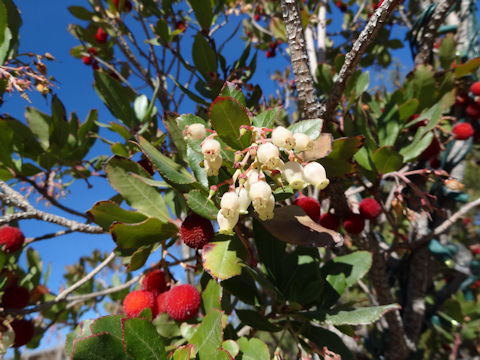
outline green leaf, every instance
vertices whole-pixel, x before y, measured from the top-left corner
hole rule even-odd
[[[30,128],[33,133],[37,137],[40,144],[44,150],[49,150],[50,128],[50,123],[52,122],[52,118],[46,114],[41,112],[36,109],[32,107],[27,107],[25,113],[25,117]]]
[[[326,277],[328,274],[333,275],[340,274],[344,275],[347,287],[352,286],[368,272],[372,264],[372,255],[366,251],[356,251],[356,252],[343,256],[339,256],[328,262],[322,267],[322,272]]]
[[[176,349],[173,355],[173,360],[189,360],[195,358],[196,351],[194,345],[186,345],[180,347]]]
[[[208,195],[206,192],[199,190],[193,190],[184,194],[186,200],[188,205],[194,212],[203,217],[208,219],[215,220],[217,216],[218,210],[213,201],[208,199]]]
[[[136,249],[142,246],[148,245],[152,245],[170,238],[178,232],[178,228],[174,225],[170,223],[164,223],[156,218],[149,218],[143,222],[136,224],[130,224],[116,223],[112,225],[111,230],[112,236],[117,245],[121,248],[126,249]]]
[[[195,66],[200,72],[207,82],[212,81],[212,75],[217,72],[217,61],[216,56],[214,51],[203,35],[199,32],[195,37],[192,49],[192,58]]]
[[[180,330],[178,324],[173,320],[169,317],[167,313],[162,313],[157,316],[153,321],[153,325],[155,326],[157,331],[162,337],[167,338],[171,338],[175,337],[180,336]]]
[[[240,274],[242,269],[235,251],[229,249],[230,241],[222,241],[218,242],[213,242],[208,244],[203,247],[202,258],[204,269],[213,277],[218,280],[225,280]]]
[[[73,345],[73,349],[72,360],[110,360],[112,359],[125,360],[129,359],[125,353],[121,341],[109,334],[106,333],[95,335],[85,338],[74,340]]]
[[[246,102],[245,97],[243,93],[239,87],[233,83],[227,81],[224,84],[221,91],[220,92],[219,96],[224,97],[230,97],[236,100],[241,104],[246,107]]]
[[[94,73],[95,83],[94,87],[98,95],[102,100],[113,115],[127,125],[127,126],[132,128],[136,122],[136,118],[135,113],[130,105],[132,99],[132,95],[129,90],[122,86],[120,82],[111,77],[108,73],[96,71]]]
[[[331,310],[327,313],[324,323],[336,326],[341,325],[367,325],[372,323],[378,320],[382,316],[386,313],[393,310],[397,310],[401,308],[398,304],[391,304],[389,305],[377,306],[360,308],[348,310]]]
[[[454,60],[456,56],[455,51],[456,53],[456,44],[454,38],[451,34],[448,34],[441,42],[440,46],[438,50],[439,55],[440,63],[443,69],[450,69]]]
[[[0,44],[2,44],[5,38],[5,31],[7,28],[7,10],[4,4],[2,3],[0,3]],[[1,64],[3,65],[3,62],[0,63]]]
[[[270,359],[270,355],[269,350],[266,344],[262,341],[258,339],[254,338],[248,339],[246,337],[242,337],[237,340],[240,347],[240,351],[242,354],[241,360],[261,360]]]
[[[399,133],[400,129],[399,113],[397,105],[395,105],[387,109],[381,116],[378,120],[378,134],[380,145],[393,146],[395,143]]]
[[[138,210],[148,216],[156,217],[166,222],[170,217],[163,198],[157,190],[131,175],[131,172],[140,174],[146,177],[149,176],[143,168],[135,162],[127,159],[115,156],[109,160],[105,168],[108,180],[113,188],[118,191],[130,206]]]
[[[4,40],[0,45],[0,64],[4,64],[7,59],[8,59],[10,48],[10,44],[12,39],[12,35],[11,32],[7,26],[4,30],[4,32],[3,36]]]
[[[277,122],[281,115],[284,111],[282,107],[274,107],[276,108],[268,109],[260,113],[252,119],[252,124],[257,127],[273,128],[275,123]]]
[[[204,307],[205,313],[209,313],[213,309],[221,310],[221,296],[222,288],[215,280],[211,279],[208,283],[205,289],[202,294],[202,300]]]
[[[138,212],[126,210],[118,206],[119,205],[112,201],[100,201],[95,204],[87,213],[93,220],[97,224],[107,231],[114,222],[130,223],[129,224],[141,222],[147,219],[148,217]]]
[[[403,164],[403,156],[401,155],[390,146],[383,146],[378,149],[374,152],[372,156],[372,160],[376,168],[380,174],[385,174],[390,172],[395,171],[401,168]]]
[[[412,84],[413,86],[413,97],[418,99],[421,109],[429,108],[433,103],[435,99],[435,94],[436,88],[434,76],[433,71],[430,66],[424,65],[419,65],[415,70],[413,74]]]
[[[250,125],[250,120],[245,109],[239,102],[232,98],[228,97],[217,97],[210,107],[210,117],[213,128],[216,130],[220,138],[225,141],[225,143],[235,149],[245,149],[249,144],[250,133],[248,131],[242,138],[240,135],[240,127],[243,125]]]
[[[196,178],[200,184],[202,184],[205,190],[209,189],[208,184],[208,179],[206,170],[202,167],[200,165],[201,162],[204,161],[204,157],[202,153],[195,151],[189,144],[187,147],[187,156],[188,162]]]
[[[188,172],[185,168],[171,159],[164,155],[159,151],[145,139],[143,137],[139,137],[139,145],[141,149],[144,153],[155,165],[158,169],[161,175],[166,179],[176,184],[190,184],[196,181]]]
[[[97,319],[92,323],[90,327],[93,335],[94,334],[108,333],[122,341],[122,331],[121,327],[122,327],[121,323],[122,315],[110,315],[108,316],[104,316]]]
[[[200,357],[200,360],[209,360],[213,358],[220,347],[222,342],[222,329],[221,324],[223,312],[213,308],[204,318],[189,343],[194,345]]]
[[[422,138],[422,129],[418,129],[418,130],[412,142],[407,146],[402,148],[399,152],[403,156],[404,162],[408,162],[414,159],[420,155],[431,143],[434,136],[432,132],[427,132]]]
[[[144,120],[147,114],[149,105],[149,101],[146,95],[142,94],[136,98],[133,105],[136,118],[141,122]]]
[[[68,6],[68,11],[75,17],[81,20],[91,20],[94,14],[83,7],[79,6],[70,6],[69,8]]]
[[[139,318],[132,318],[122,320],[122,329],[125,347],[126,352],[135,359],[156,360],[166,360],[167,356],[163,342],[152,323],[147,320]]]
[[[302,324],[295,324],[299,331],[307,338],[316,345],[317,348],[323,348],[324,345],[330,350],[340,355],[342,360],[354,360],[354,357],[350,350],[347,348],[339,336],[332,332],[323,328],[316,326],[310,325],[312,326],[307,327]]]
[[[177,117],[176,120],[178,126],[181,131],[185,130],[185,126],[195,124],[197,123],[205,125],[207,127],[208,125],[204,119],[198,116],[191,114],[184,114],[182,115]]]
[[[128,263],[127,270],[130,271],[134,271],[139,269],[143,267],[151,253],[153,248],[153,246],[141,246],[141,247],[134,251],[131,255]]]
[[[320,91],[324,94],[328,94],[330,93],[333,86],[333,80],[332,69],[330,65],[324,63],[320,63],[315,71],[315,78],[316,84],[315,82],[316,87],[320,89]]]
[[[333,148],[329,155],[317,161],[322,164],[326,168],[327,177],[343,176],[351,173],[355,171],[356,167],[351,159],[356,152],[363,146],[364,142],[363,136],[357,136],[353,137],[345,137],[337,139],[333,142]]]
[[[400,123],[403,123],[416,113],[419,103],[417,99],[411,99],[400,105],[398,109],[399,113],[399,119]]]
[[[264,317],[258,312],[253,310],[244,310],[236,309],[235,311],[240,320],[246,325],[248,325],[258,330],[272,332],[277,332],[283,329],[271,323]]]
[[[312,119],[310,120],[305,120],[297,122],[289,126],[288,129],[293,133],[303,133],[309,136],[313,140],[317,139],[321,132],[323,124],[323,119]]]
[[[213,13],[211,4],[211,0],[189,0],[188,3],[192,8],[194,12],[196,18],[202,29],[207,30],[209,29],[212,22],[213,17]]]
[[[186,155],[186,143],[182,134],[182,130],[177,123],[175,117],[170,114],[166,114],[164,117],[164,124],[170,136],[170,140],[172,141],[177,150],[180,157],[185,159]]]
[[[238,354],[240,350],[239,345],[233,340],[224,340],[222,344],[222,348],[226,350],[231,356],[235,358]]]
[[[458,65],[456,66],[454,71],[457,78],[458,78],[462,77],[466,75],[473,74],[480,66],[480,57],[478,57],[470,60],[463,64]]]

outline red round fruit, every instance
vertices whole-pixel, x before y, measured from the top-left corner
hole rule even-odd
[[[130,293],[126,296],[124,300],[123,305],[124,310],[128,317],[137,317],[145,308],[150,308],[152,312],[152,317],[155,318],[156,314],[155,296],[152,292],[143,290],[137,290]]]
[[[99,69],[100,67],[98,63],[99,62],[94,61],[92,65],[92,69],[95,70],[95,71]]]
[[[459,123],[454,126],[452,130],[453,134],[455,135],[455,139],[460,140],[464,140],[468,139],[473,136],[474,132],[474,130],[471,124],[470,123],[462,122],[464,123]]]
[[[95,35],[95,40],[96,38],[97,43],[101,44],[105,44],[106,43],[108,39],[108,35],[103,28],[99,27]]]
[[[477,81],[471,85],[470,90],[474,96],[480,96],[480,81]]]
[[[255,14],[254,19],[255,21],[259,21],[260,19],[260,15],[259,14]]]
[[[0,229],[0,245],[6,253],[10,253],[18,251],[24,244],[25,238],[22,232],[19,228],[9,226],[5,226]]]
[[[276,54],[275,50],[271,49],[271,50],[266,51],[266,57],[268,58],[272,58],[276,56]]]
[[[370,219],[371,220],[375,219],[381,214],[382,210],[380,205],[375,199],[371,198],[365,198],[360,202],[359,207],[359,211],[361,215],[362,216],[366,219]]]
[[[465,110],[465,113],[470,117],[474,119],[476,119],[480,118],[480,104],[476,102],[472,101],[470,101]]]
[[[142,290],[153,292],[154,294],[158,294],[164,292],[167,288],[165,279],[165,275],[163,271],[159,269],[157,269],[147,273],[142,282]]]
[[[6,308],[22,309],[26,307],[29,303],[30,297],[30,292],[25,287],[21,286],[12,286],[14,287],[7,288],[4,293],[2,297],[2,306]]]
[[[214,235],[213,227],[210,221],[196,214],[192,213],[193,214],[188,215],[182,223],[180,230],[180,239],[188,246],[195,249],[200,249],[206,244],[210,242]]]
[[[88,66],[92,64],[93,60],[90,56],[84,56],[82,57],[82,61],[85,65],[89,65]]]
[[[98,52],[97,51],[94,47],[90,47],[87,51],[89,51],[87,52],[93,55],[97,55]]]
[[[419,157],[420,159],[427,160],[438,155],[441,149],[440,148],[440,144],[437,138],[435,136],[432,140],[432,141],[428,147],[421,153]]]
[[[13,347],[17,348],[26,344],[33,338],[34,334],[34,327],[33,323],[29,320],[23,319],[16,319],[10,324],[15,334],[15,337]]]
[[[169,293],[169,291],[165,291],[157,296],[156,299],[156,309],[158,314],[164,313],[167,312],[166,305],[166,299]]]
[[[363,231],[365,223],[364,218],[359,214],[351,213],[344,219],[343,226],[346,231],[351,234],[359,234]]]
[[[340,220],[337,215],[330,213],[325,213],[320,216],[319,221],[320,225],[326,228],[334,231],[338,231],[340,224]]]
[[[302,208],[309,217],[316,222],[319,220],[320,212],[320,204],[318,200],[312,197],[309,197],[301,195],[301,196],[294,200],[293,204],[298,206]]]
[[[185,321],[191,319],[197,315],[200,306],[201,298],[197,289],[193,285],[185,284],[174,287],[168,292],[168,296],[166,296],[165,303],[168,315],[175,320],[180,321]]]

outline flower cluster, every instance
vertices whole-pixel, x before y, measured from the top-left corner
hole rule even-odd
[[[222,195],[217,219],[220,233],[230,234],[237,223],[240,215],[248,213],[248,209],[251,204],[261,220],[268,220],[273,218],[274,214],[275,201],[272,188],[266,178],[270,178],[277,187],[283,187],[287,183],[293,190],[300,190],[309,185],[313,185],[322,191],[329,183],[324,167],[316,162],[303,162],[299,153],[313,149],[314,141],[307,135],[303,133],[293,133],[285,127],[280,126],[273,129],[251,126],[241,126],[241,133],[252,132],[251,143],[246,149],[235,152],[235,166],[237,170],[229,182],[230,190]],[[204,125],[199,123],[187,125],[183,133],[186,139],[201,140],[201,148],[204,158],[204,167],[208,176],[217,176],[222,165],[221,143],[214,138],[218,135],[213,131],[207,130]],[[213,186],[214,191],[219,186]],[[207,132],[212,132],[208,137]]]

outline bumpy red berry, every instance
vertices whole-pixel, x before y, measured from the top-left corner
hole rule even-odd
[[[142,282],[142,290],[149,291],[158,294],[164,292],[167,288],[165,279],[165,275],[163,271],[159,269],[157,269],[148,273],[144,278]]]
[[[124,300],[123,305],[124,310],[128,317],[135,317],[139,315],[144,309],[149,308],[151,309],[153,318],[157,315],[156,311],[155,296],[152,292],[143,290],[137,290],[130,293],[126,296]]]
[[[360,202],[359,207],[359,211],[362,216],[367,219],[371,220],[376,218],[380,215],[382,210],[380,205],[379,204],[375,199],[371,198],[365,198]]]
[[[166,303],[166,299],[169,293],[169,291],[167,291],[160,294],[156,297],[156,309],[158,314],[164,313],[167,312]]]
[[[455,137],[455,139],[460,140],[465,140],[473,136],[474,132],[474,130],[471,124],[469,123],[463,122],[465,123],[459,123],[454,126],[452,130],[453,133]]]
[[[82,62],[86,65],[91,65],[93,61],[92,57],[88,56],[83,56],[82,58]]]
[[[106,31],[103,28],[99,27],[95,35],[95,40],[100,44],[104,44],[106,43],[108,39],[108,35]]]
[[[87,51],[89,51],[87,52],[93,55],[97,55],[98,52],[97,51],[94,47],[90,47]]]
[[[351,234],[358,234],[362,232],[364,228],[365,222],[363,217],[359,214],[351,213],[344,219],[343,226],[346,231]]]
[[[480,118],[480,104],[476,102],[472,101],[470,101],[465,110],[465,113],[470,117],[474,119],[476,119]]]
[[[480,96],[480,81],[477,81],[471,85],[470,90],[474,96]]]
[[[174,287],[169,291],[167,297],[166,295],[165,304],[168,315],[175,320],[180,321],[185,321],[191,319],[197,315],[200,306],[201,298],[197,289],[191,285],[186,284]]]
[[[17,251],[22,247],[25,240],[25,238],[22,232],[19,228],[7,226],[0,229],[0,247],[2,247],[5,252],[10,253]]]
[[[200,249],[206,244],[210,242],[213,237],[214,233],[213,227],[210,221],[196,214],[189,214],[182,223],[180,230],[180,239],[188,246],[195,249]]]
[[[320,204],[318,200],[312,197],[302,196],[299,197],[292,203],[302,208],[309,217],[313,220],[317,222],[319,218],[320,214]]]
[[[326,228],[334,231],[338,231],[340,224],[340,220],[337,215],[330,213],[325,213],[320,216],[319,221],[320,225]]]
[[[2,306],[6,308],[10,308],[21,309],[27,306],[29,302],[30,297],[30,293],[25,287],[21,286],[12,286],[14,287],[7,288],[4,293],[2,297]]]
[[[271,50],[266,51],[266,57],[268,58],[272,58],[276,56],[276,51],[273,49],[269,49]]]
[[[33,323],[29,320],[23,319],[16,319],[10,324],[15,334],[15,337],[13,347],[17,348],[26,344],[33,338],[34,334],[34,327]]]

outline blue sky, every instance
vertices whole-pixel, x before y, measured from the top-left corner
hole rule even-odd
[[[77,0],[53,1],[23,0],[16,2],[22,14],[21,43],[20,52],[29,51],[41,54],[49,51],[55,56],[56,61],[47,63],[49,74],[54,76],[57,81],[55,93],[59,94],[68,112],[75,112],[84,120],[90,109],[97,108],[99,112],[99,120],[104,123],[115,120],[92,89],[93,79],[91,67],[86,66],[80,61],[70,56],[69,50],[79,43],[67,31],[68,24],[79,22],[66,10],[69,5],[85,5],[87,1]],[[109,235],[95,236],[84,234],[73,234],[35,243],[31,246],[39,251],[45,265],[50,263],[52,267],[49,285],[52,291],[57,292],[60,285],[65,266],[75,263],[80,256],[89,255],[94,248],[104,251],[112,251],[114,244]],[[77,181],[70,189],[70,193],[61,202],[82,212],[91,208],[96,201],[107,199],[116,193],[103,179],[91,178],[93,188],[89,189],[84,181]],[[275,86],[270,77],[276,68],[283,69],[287,64],[287,59],[281,56],[265,61],[265,53],[260,51],[258,64],[254,82],[261,84],[265,95],[275,92]],[[19,224],[27,237],[37,236],[61,229],[56,226],[33,220],[25,220]],[[2,111],[22,120],[27,102],[16,95],[6,95]],[[50,104],[34,92],[29,94],[34,106],[40,110],[49,113]],[[243,50],[243,45],[239,47],[239,42],[234,42],[225,48],[231,58],[237,58]],[[110,148],[98,141],[90,155],[110,154]],[[397,54],[407,66],[411,63],[410,52],[403,51]],[[194,111],[194,104],[189,100],[181,110],[185,113]],[[228,35],[236,24],[234,22],[227,24],[220,37]],[[334,23],[341,24],[340,12],[334,8]],[[56,344],[56,338],[52,336],[53,342],[44,341],[42,346],[50,347]],[[70,215],[52,208],[43,209],[40,205],[42,209],[70,217]],[[146,265],[153,263],[158,257],[153,255]],[[371,77],[372,83],[379,83],[376,79]],[[403,34],[399,34],[399,38],[403,41]],[[26,264],[23,256],[22,265]],[[187,32],[184,36],[190,36]]]

